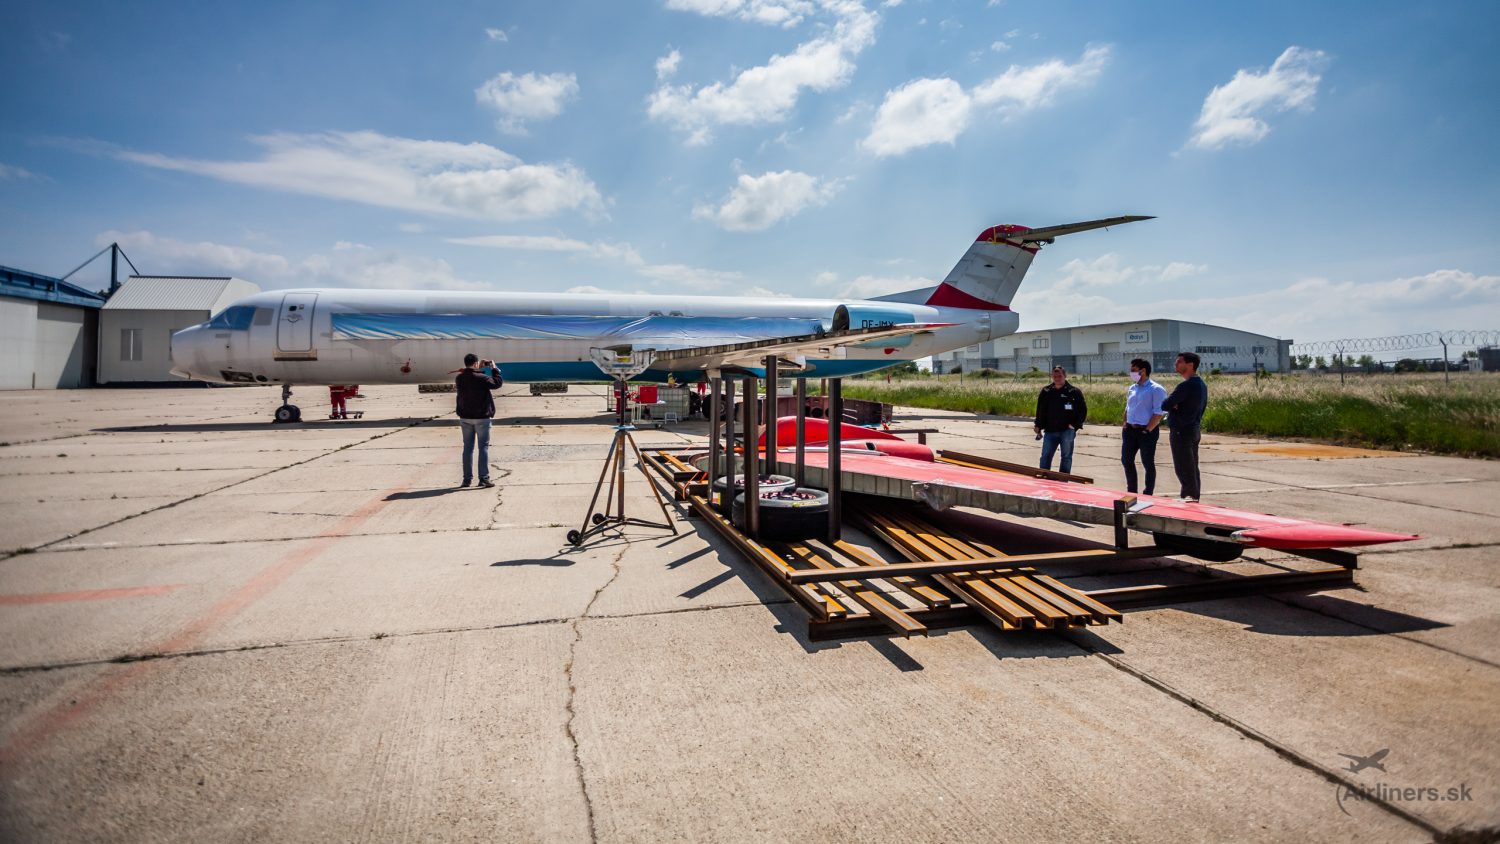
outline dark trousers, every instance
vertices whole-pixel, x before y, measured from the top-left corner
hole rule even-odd
[[[1138,485],[1135,458],[1139,454],[1144,471],[1145,484],[1143,494],[1149,495],[1153,494],[1156,475],[1154,459],[1159,437],[1159,430],[1146,431],[1126,426],[1123,430],[1121,459],[1124,467],[1128,492],[1134,493],[1138,492]]]
[[[1200,499],[1201,483],[1198,456],[1198,449],[1200,438],[1200,427],[1195,426],[1181,429],[1174,427],[1170,429],[1169,441],[1175,472],[1180,484],[1182,498]]]

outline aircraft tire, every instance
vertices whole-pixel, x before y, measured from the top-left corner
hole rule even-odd
[[[829,497],[827,492],[811,488],[801,487],[777,492],[762,493],[759,508],[760,536],[766,539],[797,540],[825,536],[828,526]],[[732,522],[743,529],[745,518],[745,495],[740,493],[734,500],[732,510]]]
[[[287,424],[301,421],[301,417],[300,408],[294,405],[287,404],[277,408],[274,414],[274,419],[276,423]]]

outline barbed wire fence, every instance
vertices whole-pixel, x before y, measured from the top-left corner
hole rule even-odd
[[[1257,373],[1296,371],[1339,373],[1342,382],[1349,373],[1383,373],[1387,372],[1500,370],[1500,330],[1447,330],[1378,337],[1332,339],[1300,343],[1239,346],[1201,345],[1188,349],[1200,355],[1202,372]],[[939,356],[932,361],[934,374],[1023,375],[1049,372],[1054,365],[1062,365],[1068,372],[1089,379],[1096,375],[1122,374],[1137,357],[1147,361],[1155,372],[1171,371],[1178,350],[1145,352],[1104,349],[1092,354],[1059,354],[1048,351],[1015,349],[1013,354],[1002,357],[982,356],[972,349],[952,357]],[[1394,362],[1384,358],[1406,352]]]

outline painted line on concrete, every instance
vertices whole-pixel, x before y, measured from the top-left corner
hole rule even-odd
[[[19,594],[0,594],[0,605],[27,605],[105,600],[124,598],[145,597],[165,594],[182,588],[188,584],[173,584],[171,585],[150,586],[59,592]]]
[[[303,547],[290,552],[214,605],[207,612],[152,648],[158,652],[191,650],[211,630],[233,619],[320,555],[351,530],[390,505],[389,495],[405,490],[416,477],[435,468],[435,464],[420,467],[407,482],[392,487],[368,501],[357,510]],[[151,672],[158,662],[153,660],[136,662],[87,684],[66,702],[60,702],[36,717],[0,745],[0,768],[8,767],[47,740],[83,720],[137,679]]]

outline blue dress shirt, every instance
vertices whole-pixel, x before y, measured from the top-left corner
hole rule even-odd
[[[1148,378],[1144,378],[1141,383],[1131,385],[1127,393],[1126,424],[1137,425],[1149,425],[1153,416],[1163,414],[1162,405],[1167,396],[1165,388]]]

